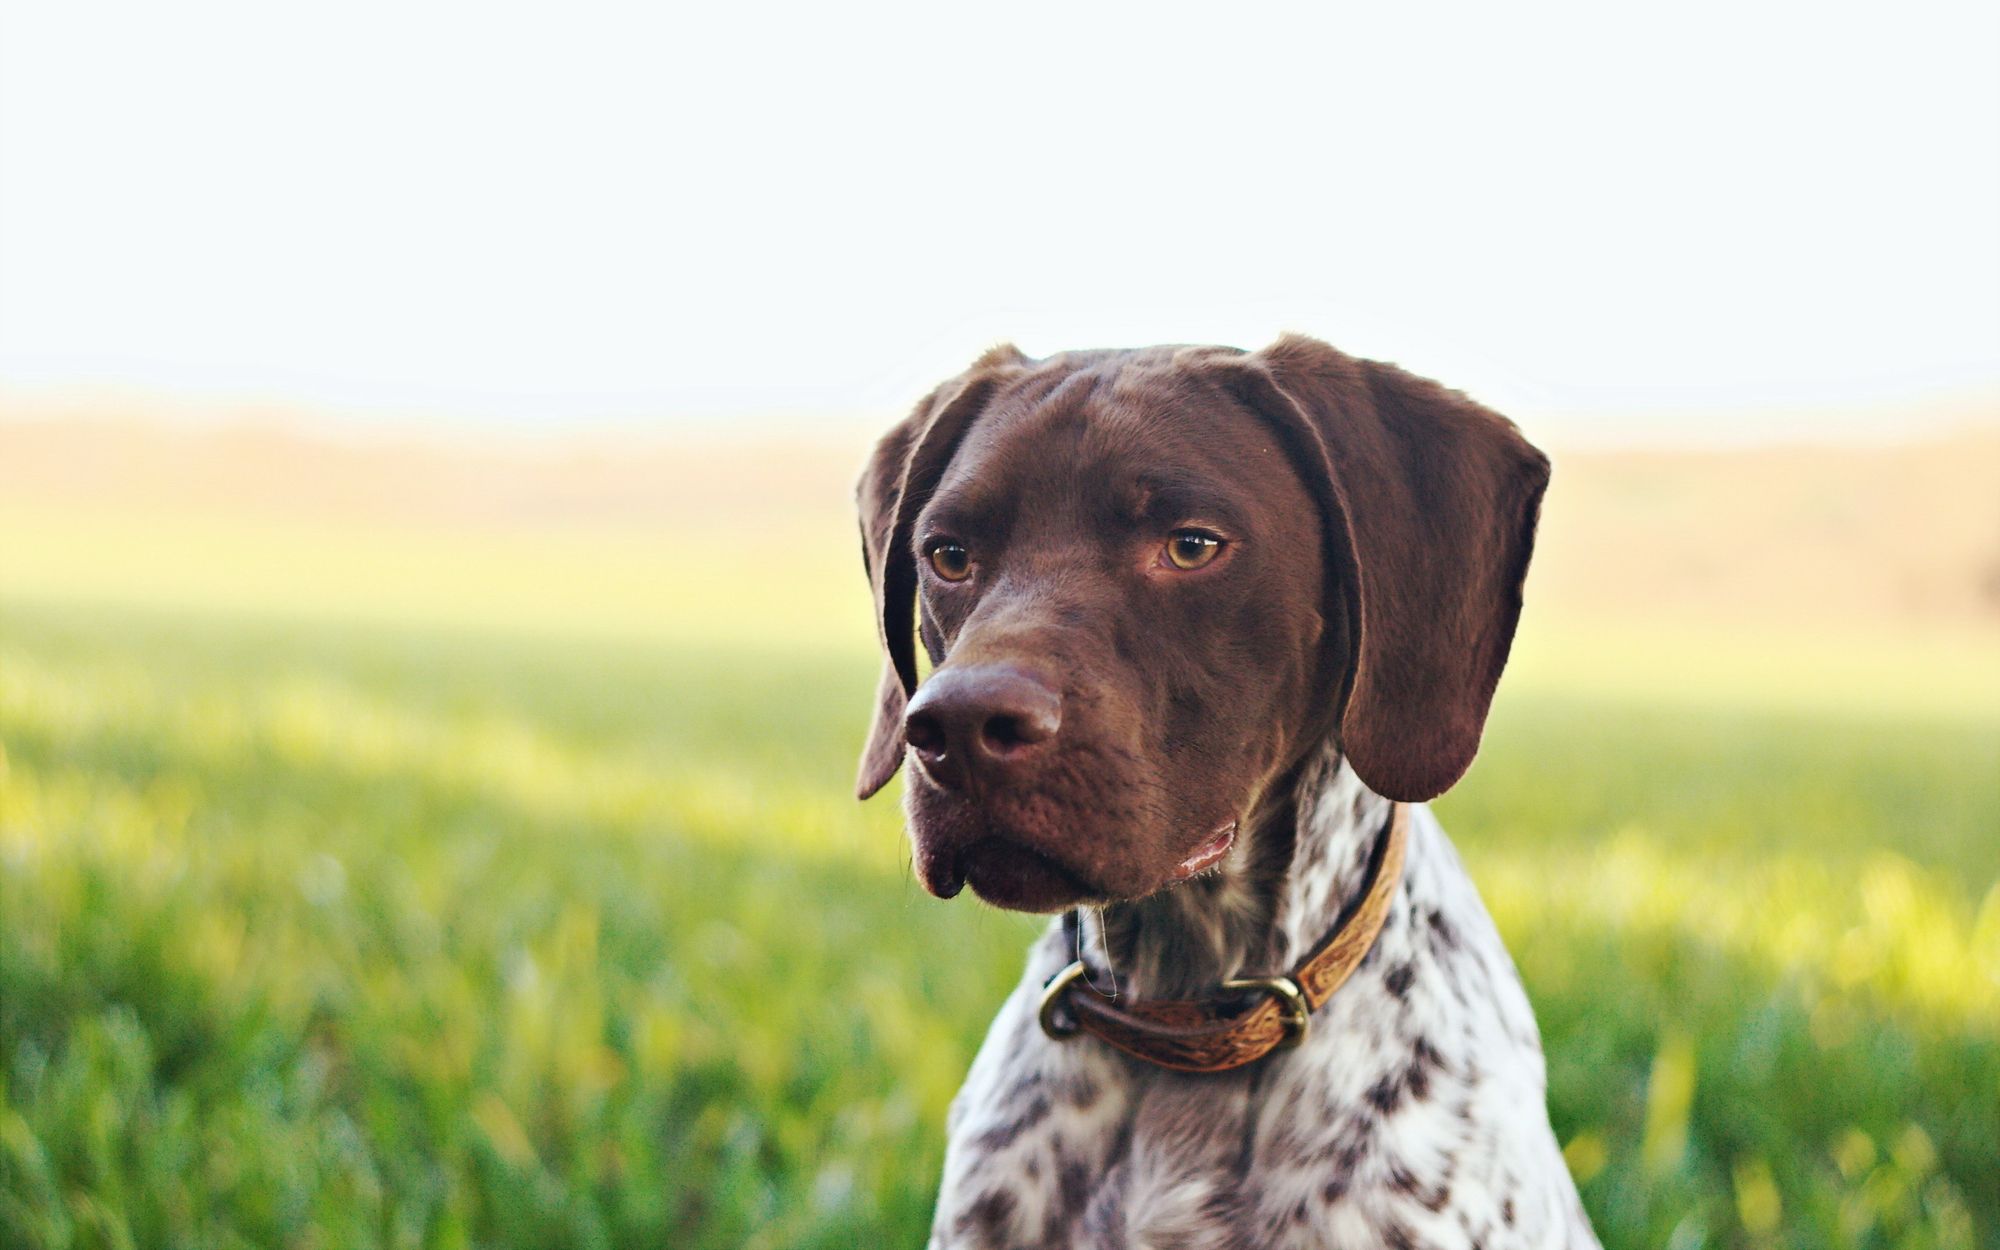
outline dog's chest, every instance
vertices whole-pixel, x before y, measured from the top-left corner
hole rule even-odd
[[[1490,921],[1429,814],[1419,811],[1405,883],[1375,948],[1348,984],[1318,1013],[1306,1045],[1233,1073],[1190,1077],[1158,1071],[1084,1038],[1058,1044],[1043,1036],[1034,1017],[1040,983],[1070,958],[1055,930],[1031,952],[1027,974],[995,1022],[954,1106],[932,1246],[1484,1246],[1594,1245],[1546,1120],[1542,1058],[1528,1003]]]

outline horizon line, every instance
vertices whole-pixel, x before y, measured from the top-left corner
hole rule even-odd
[[[186,433],[268,432],[345,443],[433,442],[451,444],[478,441],[521,447],[613,441],[661,444],[682,440],[753,443],[806,435],[828,443],[875,436],[906,414],[901,411],[838,409],[748,412],[675,410],[665,405],[616,413],[602,407],[568,416],[537,418],[445,404],[332,402],[257,390],[211,391],[127,383],[17,382],[0,378],[0,422],[13,425],[72,422]],[[1843,403],[1779,402],[1673,406],[1633,405],[1622,410],[1520,409],[1506,413],[1527,433],[1566,451],[1693,451],[1795,446],[1866,446],[1943,440],[2000,428],[2000,380],[1914,386],[1903,396],[1867,396]]]

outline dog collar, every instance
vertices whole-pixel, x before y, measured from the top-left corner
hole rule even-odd
[[[1119,1003],[1090,987],[1080,958],[1046,981],[1038,1015],[1042,1029],[1052,1040],[1067,1041],[1086,1031],[1128,1055],[1163,1068],[1190,1073],[1223,1072],[1251,1064],[1276,1050],[1300,1045],[1308,1034],[1312,1014],[1340,988],[1364,959],[1382,929],[1402,877],[1409,824],[1408,806],[1397,802],[1372,851],[1367,888],[1326,937],[1289,975],[1225,980],[1215,994],[1201,998]],[[1064,917],[1065,928],[1073,932],[1078,921],[1073,910]]]

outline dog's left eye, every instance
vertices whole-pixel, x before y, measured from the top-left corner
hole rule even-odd
[[[1211,563],[1221,550],[1222,542],[1216,535],[1193,529],[1179,529],[1170,533],[1164,552],[1167,560],[1174,568],[1190,571]]]

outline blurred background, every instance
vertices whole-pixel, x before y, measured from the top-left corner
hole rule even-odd
[[[941,1159],[943,1113],[1035,926],[914,884],[892,795],[861,807],[849,789],[876,663],[848,493],[870,441],[933,384],[1003,338],[1031,352],[1167,341],[1261,345],[1288,328],[1437,377],[1514,417],[1557,462],[1517,651],[1473,773],[1439,804],[1518,961],[1546,1034],[1553,1121],[1607,1246],[1980,1247],[2000,1240],[2000,85],[1994,6],[1171,7],[46,5],[4,0],[0,34],[0,1241],[9,1246],[831,1246],[920,1244]]]

